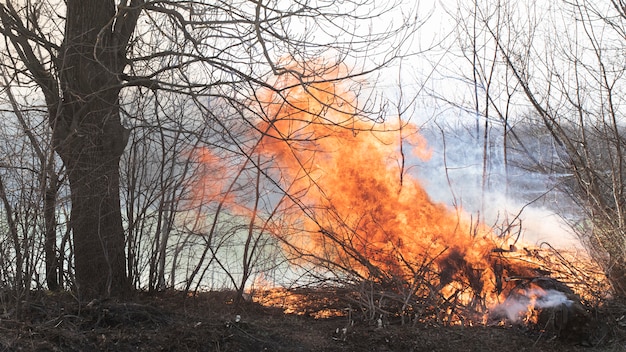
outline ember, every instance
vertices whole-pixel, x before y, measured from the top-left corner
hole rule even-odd
[[[284,288],[273,288],[259,291],[254,296],[254,301],[263,305],[281,308],[285,314],[306,315],[317,319],[341,316],[346,316],[348,311],[340,298],[348,292],[336,289],[324,289],[320,288],[308,289],[293,289],[289,290]]]

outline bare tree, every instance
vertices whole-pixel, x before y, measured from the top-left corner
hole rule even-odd
[[[116,14],[114,3],[71,1],[67,3],[64,36],[59,36],[58,26],[50,36],[42,34],[42,22],[55,12],[46,4],[33,4],[29,2],[20,7],[10,2],[0,5],[1,30],[8,44],[12,45],[21,63],[18,67],[8,68],[13,70],[25,68],[44,96],[49,115],[49,124],[53,132],[54,149],[59,154],[67,168],[72,195],[72,225],[74,241],[77,285],[82,293],[90,295],[125,292],[128,287],[125,268],[124,241],[119,200],[119,159],[125,147],[127,134],[120,123],[118,103],[120,88],[118,76],[126,65],[124,54],[138,14],[138,9],[124,11],[124,20],[112,21]]]
[[[558,189],[571,197],[583,212],[584,217],[568,218],[573,229],[604,269],[617,294],[626,295],[626,257],[624,217],[624,133],[621,117],[623,113],[624,85],[623,51],[626,20],[623,3],[618,1],[600,2],[582,0],[572,2],[564,1],[547,4],[536,2],[522,4],[508,1],[476,1],[470,13],[476,19],[470,28],[483,34],[481,44],[485,57],[492,57],[491,61],[500,89],[483,92],[488,104],[496,108],[504,102],[512,102],[509,122],[528,125],[540,120],[542,129],[551,137],[551,142],[541,151],[555,157],[546,159],[533,151],[529,141],[517,139],[514,144],[525,151],[527,165],[538,172],[552,175],[557,182]]]
[[[63,228],[63,221],[58,219],[63,206],[61,201],[63,173],[59,163],[50,148],[51,136],[49,129],[40,129],[32,127],[45,123],[45,107],[40,106],[36,99],[16,93],[16,85],[3,71],[0,101],[4,109],[0,110],[4,121],[0,130],[2,141],[1,148],[3,157],[0,163],[0,193],[3,236],[1,274],[4,293],[12,295],[15,299],[18,313],[22,301],[28,297],[32,288],[41,288],[45,284],[52,290],[58,290],[63,284],[63,268],[67,266],[63,259],[62,240],[60,234]]]
[[[41,188],[43,199],[43,209],[45,226],[45,242],[46,282],[49,289],[56,290],[60,288],[62,280],[62,271],[59,252],[57,246],[57,223],[56,206],[58,193],[61,183],[59,173],[56,169],[56,164],[53,153],[35,133],[28,122],[11,88],[11,83],[8,79],[6,74],[4,74],[5,91],[12,111],[15,115],[19,124],[29,141],[33,151],[39,162],[41,169],[39,177],[42,183]]]
[[[196,97],[196,109],[207,109],[202,97],[221,96],[235,104],[254,96],[254,90],[267,85],[269,75],[297,77],[302,82],[314,72],[332,69],[338,62],[349,61],[355,69],[333,79],[358,76],[385,65],[400,54],[401,44],[414,27],[413,13],[381,30],[359,32],[359,28],[375,28],[365,25],[391,10],[396,4],[375,7],[373,1],[365,0],[343,2],[341,6],[332,1],[310,1],[291,3],[276,1],[229,1],[216,3],[131,0],[127,1],[75,0],[60,2],[42,0],[21,2],[8,0],[0,4],[0,30],[10,51],[9,74],[25,84],[36,84],[45,101],[53,134],[54,148],[66,167],[72,198],[71,228],[73,236],[76,285],[83,296],[121,295],[131,287],[126,265],[125,236],[121,215],[119,165],[129,134],[122,122],[121,110],[126,92],[135,89],[154,94],[158,91],[187,94]],[[311,62],[323,57],[325,61],[314,66],[286,66],[284,61]],[[252,122],[259,115],[255,113],[245,118]]]

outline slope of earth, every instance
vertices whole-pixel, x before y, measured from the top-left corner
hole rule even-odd
[[[386,326],[381,328],[364,322],[349,323],[346,317],[315,318],[309,315],[284,314],[282,309],[267,307],[254,303],[247,303],[237,306],[232,303],[232,294],[228,292],[205,293],[192,297],[176,292],[153,294],[139,294],[124,301],[95,301],[80,305],[69,293],[36,292],[17,304],[6,298],[0,301],[3,313],[0,317],[0,351],[260,351],[403,351],[551,351],[626,351],[625,332],[618,326],[606,326],[597,346],[578,345],[520,327],[457,327],[415,326],[411,324]]]

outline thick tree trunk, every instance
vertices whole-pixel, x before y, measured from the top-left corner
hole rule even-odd
[[[120,120],[119,94],[121,86],[118,77],[124,66],[125,44],[120,44],[118,34],[113,31],[114,18],[116,14],[114,0],[68,0],[65,37],[60,56],[60,83],[62,98],[60,110],[51,121],[54,134],[55,149],[66,165],[70,185],[72,205],[71,224],[73,235],[76,285],[80,295],[85,298],[123,295],[131,288],[126,273],[125,238],[122,223],[119,189],[119,162],[127,141],[127,136]]]
[[[121,295],[129,289],[126,272],[125,251],[125,239],[122,224],[119,191],[119,153],[106,147],[107,139],[117,139],[112,135],[103,133],[99,136],[84,137],[86,144],[83,149],[77,146],[83,144],[77,141],[71,149],[74,153],[73,157],[65,158],[68,170],[72,201],[71,224],[73,230],[76,282],[80,293],[86,297],[98,296]]]
[[[120,158],[126,144],[125,131],[120,122],[117,92],[102,92],[89,96],[84,96],[76,102],[69,96],[64,106],[64,118],[73,122],[80,121],[74,129],[68,131],[67,127],[58,126],[55,135],[66,134],[57,144],[57,151],[66,165],[70,185],[72,206],[70,223],[73,231],[75,272],[76,282],[79,293],[85,297],[121,295],[128,291],[129,287],[126,271],[125,252],[125,237],[122,225],[121,208],[119,193],[119,166]]]
[[[82,297],[121,295],[130,289],[125,263],[125,239],[122,224],[119,190],[119,161],[127,142],[127,134],[120,121],[119,95],[122,85],[120,79],[126,65],[126,50],[145,0],[118,1],[110,0],[65,0],[65,30],[63,43],[52,57],[44,56],[47,63],[41,62],[31,41],[41,35],[40,29],[28,35],[30,25],[24,25],[19,13],[11,3],[0,3],[0,32],[13,44],[28,71],[41,88],[48,106],[53,137],[53,148],[66,165],[71,191],[72,207],[70,223],[73,237],[76,285]],[[53,261],[55,236],[51,231],[47,233],[46,254],[50,260],[46,268],[49,280],[55,270]],[[48,71],[48,59],[52,62],[58,77]],[[54,224],[52,217],[47,217],[47,226],[51,229]],[[51,288],[59,284],[50,279]],[[39,19],[35,16],[30,21]],[[48,210],[52,209],[47,202]]]

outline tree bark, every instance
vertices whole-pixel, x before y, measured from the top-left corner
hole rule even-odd
[[[113,27],[120,24],[123,19],[116,16],[115,2],[111,0],[68,0],[64,42],[61,47],[59,61],[61,100],[60,108],[57,114],[50,114],[55,149],[66,165],[71,193],[72,206],[70,223],[73,231],[76,286],[81,297],[103,297],[124,295],[131,287],[126,272],[125,237],[122,222],[119,189],[119,162],[127,142],[127,134],[121,123],[119,97],[121,86],[118,76],[122,74],[127,40]]]

